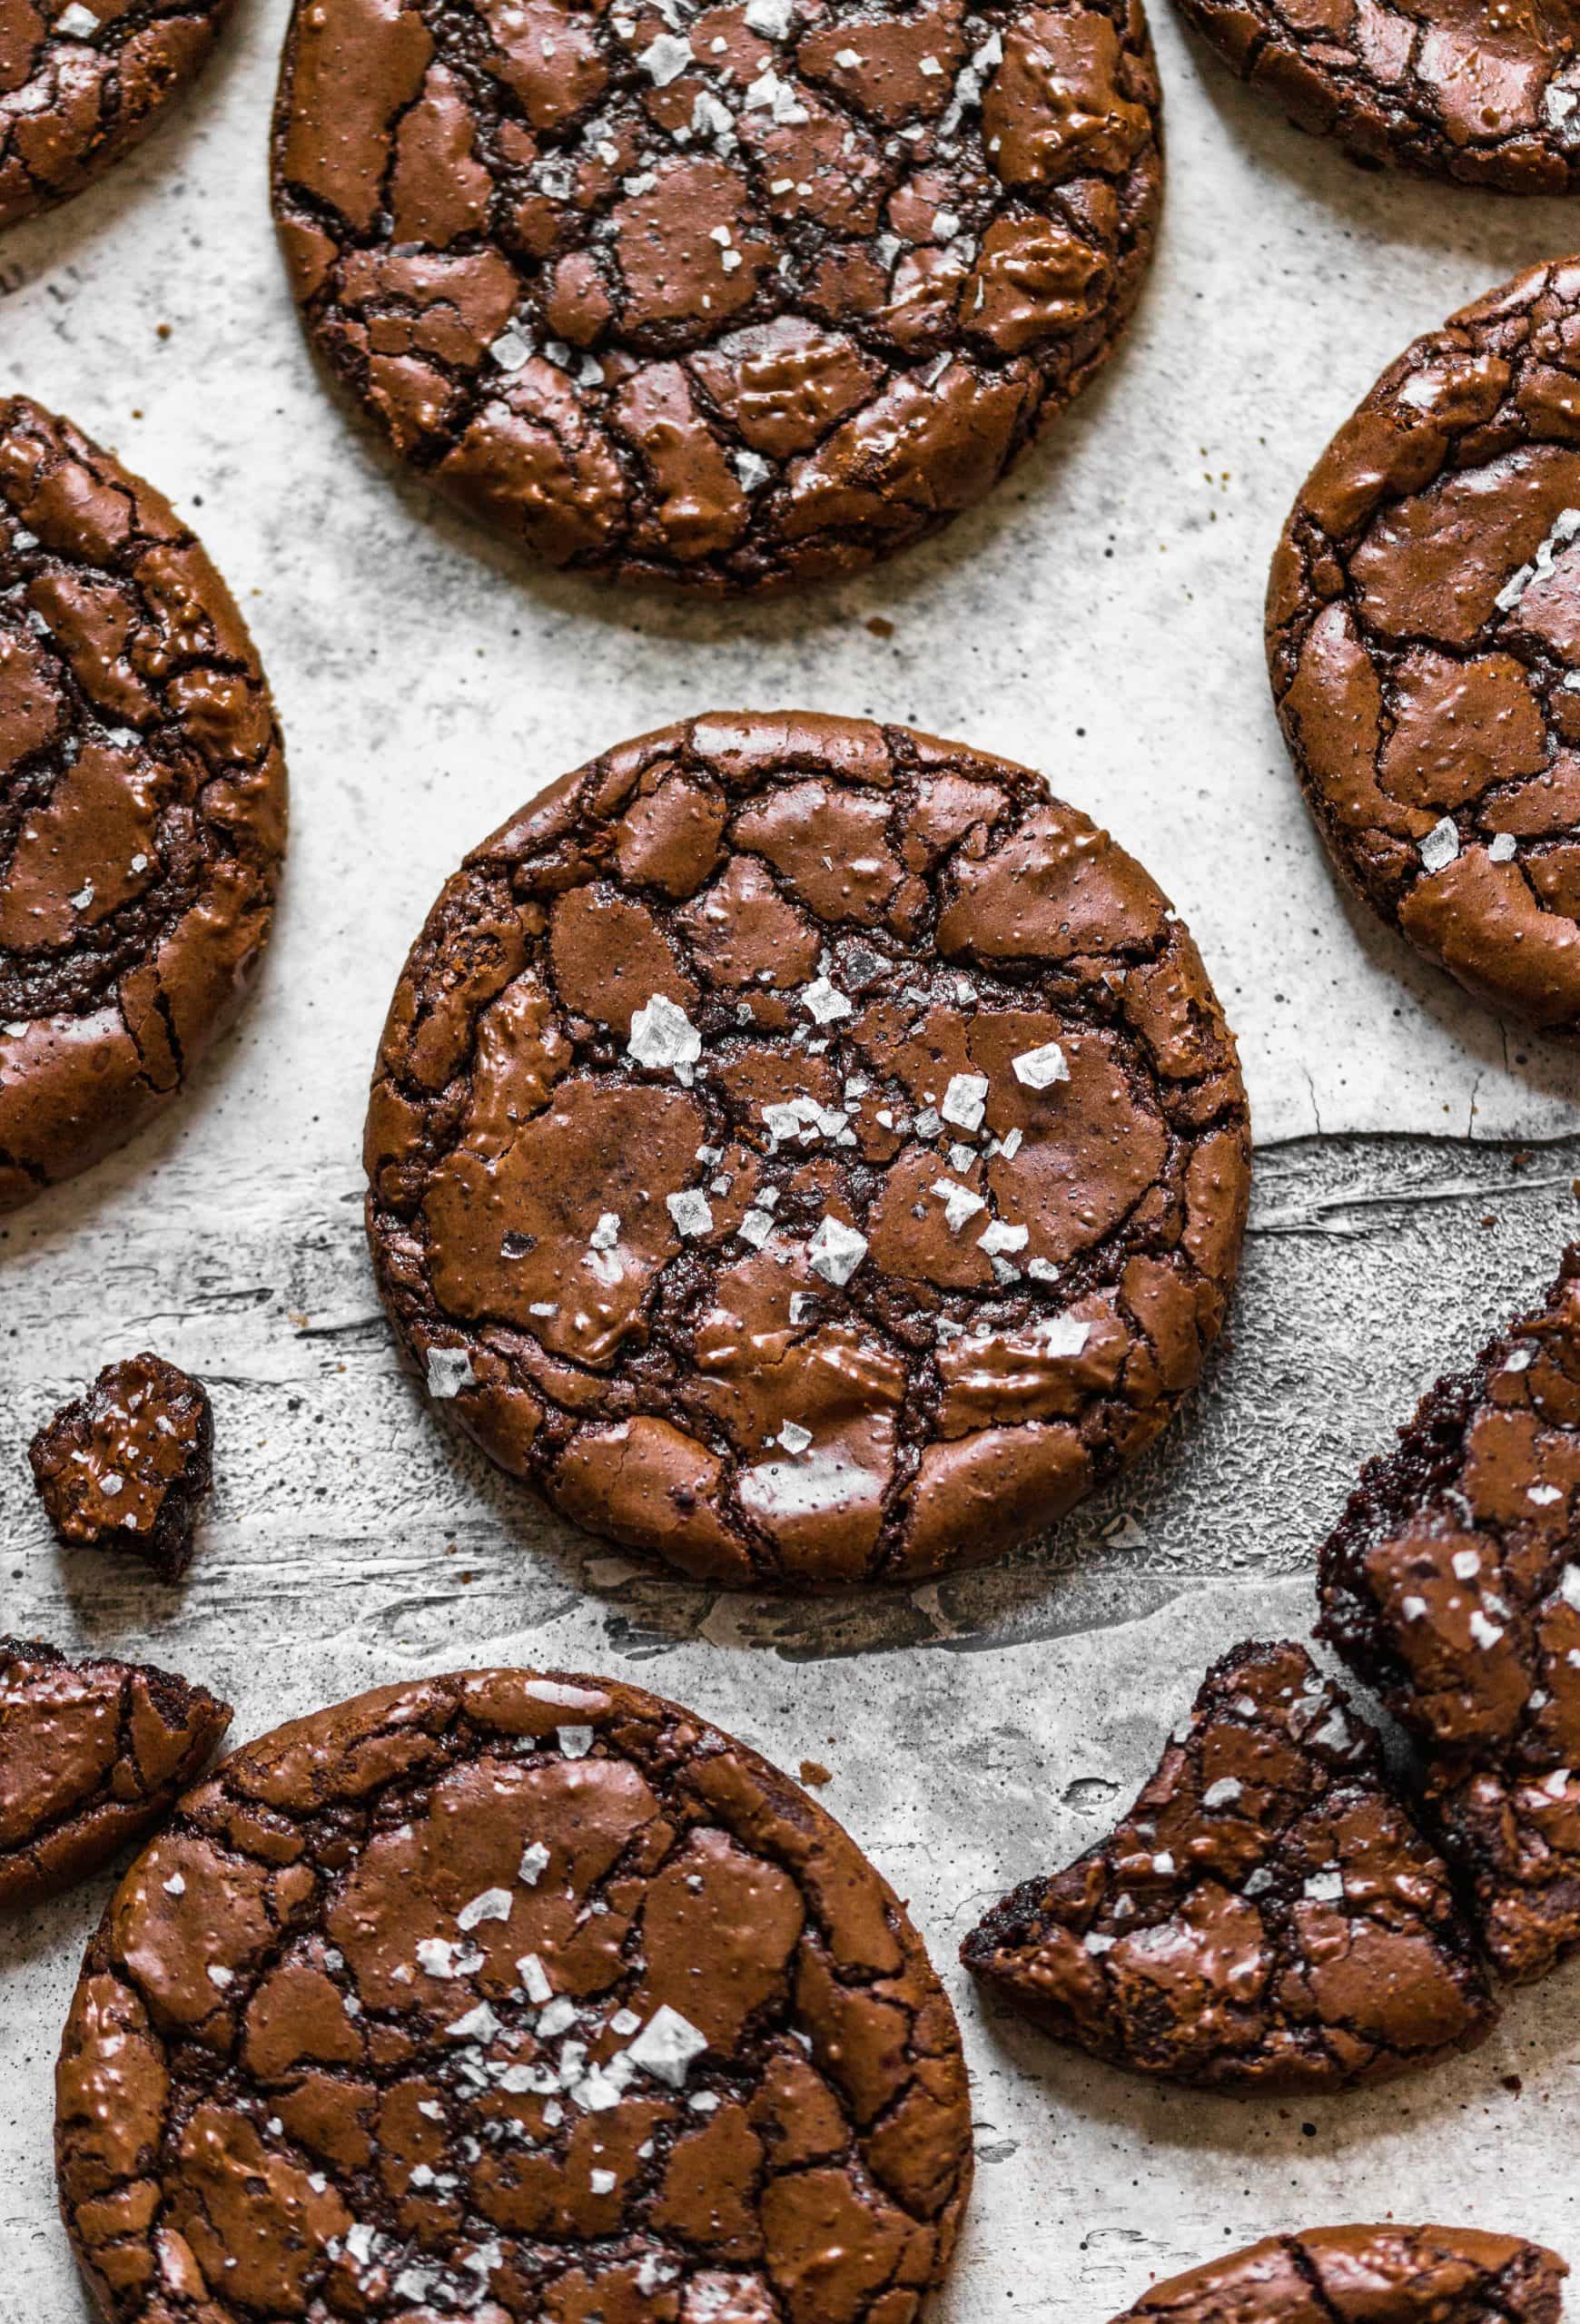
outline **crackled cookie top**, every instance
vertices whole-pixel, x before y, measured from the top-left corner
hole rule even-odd
[[[410,955],[387,1024],[367,1126],[370,1236],[384,1298],[410,1356],[484,1447],[583,1523],[714,1580],[802,1585],[931,1570],[986,1556],[1032,1534],[1153,1436],[1196,1379],[1238,1263],[1249,1161],[1246,1111],[1231,1041],[1191,940],[1141,868],[1024,769],[902,729],[794,714],[712,715],[639,739],[568,776],[476,851],[444,890]]]
[[[86,1876],[153,1827],[182,1789],[195,1779],[230,1724],[231,1709],[202,1689],[159,1669],[92,1656],[74,1662],[47,1643],[0,1638],[0,1908],[29,1904]]]
[[[249,636],[219,575],[162,497],[67,423],[19,397],[0,402],[0,1210],[97,1160],[181,1088],[189,1070],[237,1005],[268,930],[284,831],[286,775],[267,687]]]
[[[908,8],[845,0],[624,0],[572,7],[561,0],[299,0],[285,49],[274,144],[274,200],[293,284],[316,344],[401,453],[502,532],[553,563],[734,592],[864,566],[976,500],[1102,360],[1132,307],[1152,241],[1160,181],[1157,80],[1141,0],[1028,6],[931,0]]]
[[[1370,1463],[1320,1559],[1323,1631],[1427,1749],[1427,1800],[1448,1846],[1472,1877],[1490,1953],[1507,1975],[1535,1977],[1580,1944],[1580,1255],[1575,1246],[1545,1302],[1493,1341],[1466,1373],[1438,1381],[1387,1455]]]
[[[673,1705],[617,1684],[493,1670],[391,1688],[297,1722],[238,1753],[189,1798],[123,1882],[84,1963],[58,2071],[57,2154],[66,2218],[103,2315],[122,2324],[171,2317],[382,2319],[461,2316],[496,2324],[907,2324],[948,2264],[972,2174],[967,2085],[953,2014],[902,1906],[840,1827],[758,1756]]]
[[[28,1452],[37,1489],[58,1538],[68,1544],[133,1551],[167,1579],[176,1579],[190,1562],[197,1507],[212,1487],[212,1418],[203,1385],[158,1356],[145,1354],[104,1367],[84,1397],[63,1407],[34,1438]]]
[[[13,222],[80,191],[144,137],[202,68],[230,11],[231,0],[182,0],[173,9],[156,8],[147,0],[14,0],[0,22],[0,226]]]
[[[1388,2224],[1318,2229],[1267,2240],[1151,2288],[1116,2324],[1558,2324],[1566,2265],[1556,2253],[1521,2239],[1474,2230]]]
[[[1455,1902],[1447,1874],[1388,1787],[1376,1737],[1298,1644],[1239,1646],[1214,1666],[1150,1781],[1114,1833],[1056,1876],[1026,1882],[992,1911],[961,1947],[963,1964],[999,1996],[1059,2038],[1131,2070],[1208,2087],[1307,2090],[1340,2088],[1397,2073],[1483,2039],[1496,2014],[1467,1927]]]
[[[1267,618],[1269,663],[1281,723],[1310,805],[1338,865],[1378,914],[1487,1003],[1563,1030],[1580,1028],[1580,457],[1572,415],[1580,388],[1580,266],[1537,266],[1418,340],[1383,377],[1335,438],[1302,489],[1274,560]]]
[[[1409,6],[1401,0],[1179,0],[1183,12],[1243,80],[1282,106],[1295,123],[1313,133],[1333,136],[1364,164],[1391,163],[1423,173],[1521,193],[1560,193],[1580,183],[1580,21],[1565,5],[1496,6],[1485,0],[1436,0]]]

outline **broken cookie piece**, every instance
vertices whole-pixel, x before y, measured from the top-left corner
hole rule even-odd
[[[191,1562],[196,1511],[212,1485],[212,1421],[209,1398],[202,1384],[157,1355],[143,1354],[104,1368],[84,1398],[63,1407],[34,1440],[28,1453],[39,1492],[56,1534],[65,1544],[129,1551],[143,1558],[165,1580],[175,1580]]]
[[[30,1904],[85,1878],[124,1846],[148,1833],[200,1772],[229,1726],[232,1709],[202,1688],[154,1667],[91,1657],[74,1663],[52,1645],[0,1638],[0,1910]]]
[[[987,1987],[1057,2037],[1132,2071],[1210,2088],[1315,2091],[1384,2078],[1482,2040],[1496,2015],[1469,1931],[1454,1901],[1447,1871],[1387,1787],[1376,1737],[1298,1644],[1246,1643],[1215,1665],[1154,1774],[1115,1833],[1062,1872],[1018,1887],[964,1941],[962,1961]]]
[[[1580,1943],[1580,1246],[1571,1246],[1545,1301],[1490,1343],[1465,1374],[1442,1378],[1425,1398],[1391,1453],[1370,1462],[1320,1558],[1321,1632],[1421,1742],[1428,1814],[1448,1853],[1471,1877],[1487,1949],[1503,1974],[1522,1982],[1543,1974]]]
[[[1272,2237],[1154,2287],[1114,2324],[1557,2324],[1566,2263],[1554,2251],[1518,2238],[1471,2230],[1388,2224],[1330,2228]]]

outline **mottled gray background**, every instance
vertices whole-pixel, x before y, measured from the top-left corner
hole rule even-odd
[[[283,6],[244,4],[222,60],[185,115],[109,182],[0,248],[0,368],[120,450],[199,526],[252,620],[278,694],[295,780],[295,845],[278,940],[260,1000],[178,1111],[106,1167],[0,1228],[0,1626],[167,1659],[232,1696],[239,1737],[377,1679],[495,1657],[611,1670],[687,1699],[794,1768],[807,1755],[834,1770],[825,1797],[908,1896],[960,2003],[977,2094],[980,2195],[943,2318],[1101,2320],[1153,2276],[1272,2229],[1394,2211],[1534,2231],[1575,2247],[1575,1974],[1515,2000],[1501,2034],[1476,2057],[1373,2097],[1253,2107],[1141,2089],[984,2014],[951,1965],[958,1936],[1001,1887],[1091,1841],[1144,1773],[1207,1659],[1243,1635],[1306,1625],[1311,1553],[1357,1469],[1430,1377],[1545,1281],[1576,1216],[1580,1078],[1568,1057],[1478,1012],[1340,901],[1297,801],[1265,695],[1259,613],[1267,560],[1293,489],[1333,428],[1406,340],[1520,264],[1580,242],[1573,209],[1368,178],[1265,113],[1160,15],[1170,133],[1169,213],[1153,281],[1123,356],[1006,490],[934,546],[860,583],[765,608],[723,611],[614,597],[519,568],[391,470],[326,396],[291,318],[266,217],[265,125]],[[734,1600],[657,1579],[542,1514],[420,1408],[377,1318],[358,1226],[357,1135],[377,1029],[407,941],[461,851],[547,779],[626,734],[687,711],[787,704],[906,718],[1029,759],[1145,859],[1194,927],[1240,1035],[1260,1143],[1255,1217],[1230,1338],[1191,1412],[1124,1486],[1016,1564],[903,1593],[818,1606]],[[168,1592],[51,1543],[28,1490],[20,1451],[35,1423],[108,1357],[153,1344],[213,1384],[222,1482],[190,1586]],[[84,2313],[52,2204],[48,2083],[59,2024],[103,1885],[6,1925],[0,1947],[0,2324],[71,2324]]]

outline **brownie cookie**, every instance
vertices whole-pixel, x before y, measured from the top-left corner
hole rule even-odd
[[[1338,0],[1306,8],[1296,0],[1179,0],[1182,12],[1242,80],[1279,104],[1300,129],[1334,137],[1363,165],[1394,164],[1417,172],[1516,193],[1560,193],[1580,186],[1580,25],[1566,8],[1497,8],[1453,0],[1410,6],[1406,0],[1368,0],[1363,8]]]
[[[0,28],[0,226],[12,222],[79,192],[144,138],[200,72],[230,12],[232,0],[184,0],[169,14],[142,0],[90,8],[80,0],[42,7],[35,0],[17,0]]]
[[[1536,266],[1419,340],[1387,371],[1335,438],[1302,489],[1273,563],[1267,619],[1270,670],[1281,723],[1309,804],[1339,869],[1379,915],[1484,1001],[1557,1030],[1580,1029],[1580,448],[1569,412],[1580,390],[1580,262]]]
[[[193,1527],[199,1504],[212,1488],[212,1418],[203,1385],[157,1356],[145,1354],[104,1368],[84,1398],[64,1406],[33,1440],[29,1456],[38,1491],[57,1537],[65,1544],[129,1551],[144,1559],[165,1580],[178,1579],[191,1561]]]
[[[907,2324],[948,2265],[972,2176],[967,2080],[951,2006],[899,1902],[839,1827],[760,1757],[675,1705],[618,1683],[495,1669],[394,1686],[288,1726],[225,1761],[123,1879],[87,1955],[58,2066],[57,2153],[65,2218],[102,2314],[117,2324],[160,2319],[470,2317],[491,2324]]]
[[[157,1668],[91,1656],[74,1663],[42,1641],[0,1639],[0,1909],[28,1905],[86,1877],[128,1844],[147,1834],[199,1774],[231,1723],[231,1709],[203,1689]]]
[[[848,572],[901,547],[975,502],[1105,360],[1133,307],[1152,245],[1160,190],[1160,92],[1141,0],[924,0],[904,12],[844,0],[635,0],[589,10],[555,0],[298,0],[285,49],[273,143],[273,198],[292,285],[316,347],[399,452],[476,515],[552,565],[736,593]]]
[[[1387,2224],[1313,2230],[1299,2235],[1273,2237],[1152,2288],[1116,2324],[1558,2324],[1566,2263],[1555,2252],[1520,2239],[1470,2230]]]
[[[1340,2089],[1397,2074],[1482,2041],[1497,2014],[1444,1866],[1389,1789],[1376,1737],[1296,1643],[1240,1645],[1213,1667],[1150,1780],[1112,1835],[1054,1876],[1027,1882],[1004,1899],[963,1942],[962,1962],[991,1991],[1061,2040],[1139,2073],[1228,2091]]]
[[[103,1157],[180,1090],[193,1066],[236,1008],[267,935],[284,834],[286,773],[267,687],[248,634],[219,575],[164,500],[71,426],[20,397],[0,400],[0,1211]]]
[[[1467,1373],[1444,1378],[1427,1394],[1392,1453],[1370,1462],[1320,1558],[1321,1631],[1424,1746],[1427,1810],[1449,1853],[1471,1876],[1488,1950],[1503,1973],[1522,1981],[1542,1974],[1580,1943],[1580,1246],[1575,1246],[1544,1303],[1486,1347]]]
[[[1031,1537],[1156,1435],[1194,1382],[1220,1323],[1238,1260],[1250,1165],[1246,1109],[1232,1042],[1191,940],[1141,868],[1025,769],[901,728],[797,714],[739,714],[679,724],[616,750],[558,783],[475,851],[444,890],[410,957],[387,1023],[367,1125],[370,1240],[382,1295],[410,1359],[488,1452],[578,1522],[713,1581],[805,1587],[918,1574],[986,1558]]]

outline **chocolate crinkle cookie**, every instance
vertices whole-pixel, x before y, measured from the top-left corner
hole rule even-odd
[[[232,1710],[204,1689],[158,1668],[94,1657],[74,1661],[42,1641],[0,1638],[0,1909],[31,1904],[85,1878],[128,1844],[147,1835],[201,1772],[229,1726]]]
[[[1566,2264],[1555,2251],[1515,2237],[1466,2229],[1389,2224],[1326,2228],[1278,2236],[1218,2259],[1150,2290],[1114,2324],[1558,2324]]]
[[[316,346],[400,454],[505,536],[558,566],[734,593],[850,571],[904,546],[977,500],[1105,360],[1133,307],[1150,251],[1160,200],[1159,85],[1141,0],[829,5],[831,0],[632,0],[590,10],[550,0],[299,0],[285,46],[273,148],[274,202],[293,288]]]
[[[169,9],[144,0],[89,7],[84,1],[15,0],[0,21],[0,225],[5,225],[80,191],[144,138],[197,75],[230,13],[232,0],[183,0]]]
[[[499,1669],[399,1685],[295,1722],[229,1758],[125,1876],[87,1954],[57,2069],[57,2160],[65,2219],[101,2313],[112,2324],[463,2317],[491,2324],[909,2324],[948,2266],[972,2177],[968,2089],[953,2013],[903,1907],[840,1827],[757,1755],[674,1705],[623,1685]]]
[[[33,1440],[29,1456],[38,1491],[55,1532],[64,1543],[133,1551],[166,1580],[176,1580],[190,1563],[197,1508],[212,1488],[212,1418],[204,1386],[157,1355],[144,1354],[103,1368],[84,1398],[64,1406]]]
[[[1580,445],[1572,418],[1580,392],[1580,262],[1536,266],[1418,340],[1383,376],[1328,448],[1301,490],[1273,563],[1268,609],[1269,660],[1282,726],[1310,807],[1340,871],[1379,916],[1488,1005],[1557,1030],[1580,1030]]]
[[[1243,1644],[1213,1667],[1153,1776],[1115,1832],[1058,1875],[1024,1883],[991,1912],[962,1945],[963,1963],[988,1989],[1058,2038],[1137,2073],[1239,2092],[1340,2089],[1393,2075],[1483,2040],[1496,2015],[1469,1929],[1455,1903],[1447,1873],[1388,1787],[1377,1739],[1297,1644]]]
[[[97,1161],[180,1091],[202,1053],[237,1009],[269,931],[285,826],[286,772],[267,686],[247,632],[218,573],[163,498],[69,424],[20,397],[0,400],[0,1211]]]
[[[1390,164],[1459,182],[1519,193],[1560,193],[1580,186],[1580,26],[1565,7],[1495,7],[1457,0],[1368,0],[1360,6],[1349,0],[1179,0],[1182,12],[1242,79],[1276,103],[1303,130],[1336,138],[1363,165]]]
[[[985,1558],[1028,1539],[1153,1438],[1193,1384],[1221,1320],[1238,1261],[1250,1166],[1246,1107],[1232,1042],[1193,943],[1141,866],[1023,768],[900,728],[794,714],[707,716],[643,737],[569,775],[478,848],[445,888],[410,955],[388,1020],[366,1125],[370,1235],[381,1293],[410,1360],[489,1452],[581,1523],[713,1581],[805,1587],[923,1573]]]
[[[1572,1246],[1545,1302],[1492,1342],[1466,1373],[1440,1380],[1424,1399],[1390,1454],[1371,1462],[1320,1558],[1321,1630],[1417,1738],[1424,1756],[1427,1807],[1447,1849],[1470,1877],[1487,1948],[1504,1974],[1522,1981],[1545,1974],[1580,1940],[1580,1248]]]

